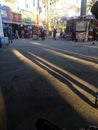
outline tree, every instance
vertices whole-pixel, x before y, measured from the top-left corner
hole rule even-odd
[[[58,19],[64,16],[68,17],[68,16],[71,10],[71,12],[74,12],[79,13],[80,12],[80,8],[76,5],[72,4],[74,3],[69,3],[69,1],[67,0],[59,1],[61,0],[42,0],[42,1],[44,4],[46,15],[46,24],[49,25],[47,24],[52,23],[49,21],[53,21],[52,22],[53,23],[55,24],[54,20],[55,22],[55,19]]]
[[[72,5],[68,8],[78,13],[80,12],[80,8],[75,5]]]
[[[14,0],[5,0],[5,2],[15,3],[14,2],[16,1]]]
[[[59,0],[42,0],[42,2],[44,5],[44,6],[48,12],[48,7],[57,2]]]
[[[45,4],[47,4],[49,1],[51,5],[51,3],[55,3],[59,0],[43,0],[41,1]]]
[[[50,26],[50,21],[56,16],[54,15],[58,15],[56,9],[55,8],[55,4],[56,4],[58,0],[42,0],[42,2],[43,2],[46,14],[46,21],[45,19],[46,23],[48,29],[49,24]],[[54,6],[54,10],[53,8]]]
[[[91,8],[96,1],[97,0],[89,0],[89,2],[87,4],[87,12],[90,12],[91,10]]]

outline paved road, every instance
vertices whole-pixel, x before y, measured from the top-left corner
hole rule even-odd
[[[74,130],[80,127],[84,127],[91,124],[98,125],[98,109],[95,108],[95,94],[98,89],[98,42],[94,47],[90,42],[84,43],[80,42],[76,42],[61,40],[55,40],[48,38],[44,41],[40,40],[38,41],[30,39],[23,39],[14,41],[13,45],[8,46],[0,49],[0,84],[2,91],[3,97],[1,105],[5,102],[5,109],[7,110],[2,112],[6,114],[7,122],[7,126],[8,130],[35,130],[35,123],[38,118],[42,117],[49,120],[60,127],[70,129],[68,130],[74,129]]]

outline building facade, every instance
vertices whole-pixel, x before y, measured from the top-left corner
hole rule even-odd
[[[40,23],[41,25],[42,23],[38,21],[40,16],[39,15],[39,8],[41,1],[42,0],[0,0],[0,6],[1,4],[0,8],[2,9],[2,12],[6,12],[7,14],[7,10],[4,10],[5,7],[6,9],[6,7],[10,9],[11,10],[10,13],[10,21],[13,22],[18,22],[23,23],[21,22],[31,24],[35,23],[38,24]],[[3,19],[5,19],[4,16]],[[20,18],[20,22],[19,20]]]

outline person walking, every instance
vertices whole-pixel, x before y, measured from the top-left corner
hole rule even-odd
[[[19,34],[17,29],[15,32],[16,39],[19,39]]]
[[[92,45],[95,45],[96,39],[96,29],[94,25],[93,30],[93,40]]]
[[[10,25],[8,25],[7,30],[7,34],[9,43],[13,43],[13,37],[12,30],[12,26]]]
[[[56,35],[57,31],[55,27],[53,30],[53,39],[56,40]]]
[[[44,40],[45,38],[45,32],[42,28],[40,35],[41,39]]]

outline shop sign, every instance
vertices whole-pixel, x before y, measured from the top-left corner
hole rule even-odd
[[[32,22],[31,18],[23,18],[23,22],[26,23],[32,23]]]
[[[4,37],[3,28],[2,20],[1,13],[0,14],[0,37]]]
[[[5,43],[4,37],[3,28],[2,20],[1,13],[0,14],[0,48],[2,48],[2,47]]]
[[[3,17],[6,18],[8,17],[7,12],[6,10],[0,9],[1,15],[3,19]]]

